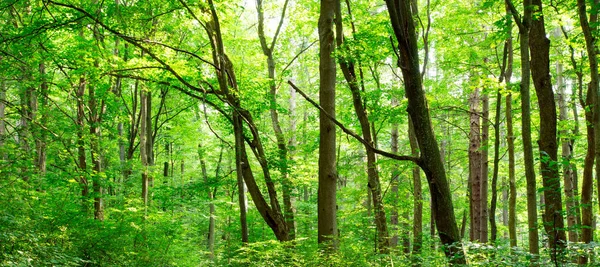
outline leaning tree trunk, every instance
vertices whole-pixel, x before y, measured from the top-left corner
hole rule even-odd
[[[408,104],[407,110],[415,126],[415,131],[421,155],[420,165],[425,173],[429,184],[433,211],[435,215],[436,226],[447,257],[452,264],[465,264],[466,262],[460,241],[460,236],[457,225],[452,202],[452,196],[444,168],[438,145],[434,135],[420,72],[419,63],[418,46],[410,1],[404,0],[385,0],[400,52],[398,65],[402,70]]]
[[[339,58],[339,65],[351,91],[355,112],[358,118],[361,127],[363,138],[370,146],[365,145],[367,160],[367,167],[368,185],[374,210],[376,230],[377,230],[377,246],[380,253],[384,254],[388,252],[389,248],[389,233],[387,227],[387,222],[384,207],[380,179],[377,169],[376,156],[374,150],[372,149],[375,145],[373,135],[371,131],[369,119],[367,113],[367,108],[361,94],[355,69],[354,59],[349,57]],[[343,27],[341,15],[340,1],[336,1],[336,17],[335,21],[336,27],[336,38],[338,49],[342,50],[344,44]]]
[[[289,230],[290,239],[295,239],[295,228],[294,211],[292,203],[292,197],[293,185],[290,178],[289,169],[288,149],[279,118],[279,114],[277,110],[277,87],[275,81],[275,60],[273,55],[274,49],[279,32],[284,19],[287,6],[289,0],[285,2],[279,24],[278,29],[272,39],[271,45],[268,45],[266,39],[264,31],[264,18],[262,6],[262,0],[257,0],[258,26],[258,33],[263,53],[267,58],[267,62],[269,82],[269,86],[270,114],[274,133],[276,138],[278,151],[278,164],[282,177],[282,186],[284,210],[284,215],[287,226]]]

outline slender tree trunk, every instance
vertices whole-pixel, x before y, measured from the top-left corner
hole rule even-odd
[[[149,142],[147,132],[149,128],[147,124],[150,120],[147,118],[151,115],[151,111],[148,106],[148,98],[150,97],[149,92],[144,89],[140,90],[140,104],[141,114],[140,121],[141,121],[139,134],[140,142],[139,144],[141,161],[143,170],[142,171],[142,198],[145,206],[147,206],[149,201],[149,196],[150,164],[148,160],[149,158],[148,143]]]
[[[337,249],[337,243],[335,240],[337,236],[336,209],[336,192],[337,182],[336,157],[336,129],[334,123],[324,114],[320,112],[319,119],[320,123],[319,162],[318,213],[318,242],[332,250]],[[319,95],[320,103],[325,112],[335,117],[335,97],[336,65],[333,53],[335,48],[333,27],[334,27],[335,8],[339,6],[339,0],[321,0],[320,16],[318,26],[320,49],[320,78]]]
[[[95,95],[95,88],[92,86],[87,86],[88,90],[88,105],[90,112],[89,116],[90,142],[90,156],[92,164],[92,185],[94,196],[94,218],[100,221],[104,220],[104,212],[102,178],[101,172],[102,172],[101,160],[100,141],[101,136],[100,127],[102,115],[104,107],[104,103],[103,100],[99,106]]]
[[[592,196],[593,188],[593,179],[592,166],[596,160],[596,177],[597,181],[598,197],[600,197],[600,163],[600,133],[597,129],[600,125],[600,93],[598,64],[597,57],[596,38],[593,33],[596,29],[595,23],[597,22],[597,13],[592,11],[588,22],[588,18],[586,8],[586,1],[582,0],[578,0],[577,3],[579,19],[586,43],[586,49],[590,71],[590,76],[591,80],[589,84],[584,108],[585,112],[587,135],[587,151],[584,163],[584,169],[582,181],[581,201],[582,213],[582,241],[587,244],[590,244],[593,238],[593,231],[594,227],[593,218]],[[582,257],[579,262],[583,264],[587,263],[587,258]],[[594,5],[597,5],[598,1],[594,0]],[[582,75],[578,75],[581,82]]]
[[[87,177],[87,167],[86,158],[85,137],[84,138],[85,131],[85,114],[84,97],[86,86],[86,79],[82,76],[80,78],[78,86],[76,91],[77,107],[77,139],[78,161],[78,166],[80,170],[80,174],[79,181],[81,187],[82,205],[82,209],[86,214],[88,210],[88,205],[87,200],[89,193],[89,187]]]
[[[198,144],[198,154],[200,161],[202,176],[207,189],[207,193],[209,201],[209,223],[207,241],[207,248],[209,251],[209,256],[212,260],[214,257],[215,231],[215,212],[214,197],[212,187],[208,178],[207,169],[205,159],[205,152],[201,144]],[[219,159],[219,163],[220,165],[221,155]]]
[[[540,112],[540,135],[538,143],[540,154],[542,181],[544,188],[545,211],[544,214],[544,227],[548,235],[548,240],[551,251],[551,259],[556,262],[559,261],[566,246],[566,238],[564,230],[564,224],[560,186],[560,178],[557,163],[557,153],[558,149],[557,140],[557,118],[555,100],[551,82],[549,56],[550,41],[547,39],[542,11],[542,4],[541,0],[532,0],[536,13],[536,19],[532,21],[530,34],[531,74],[538,98],[538,104]]]
[[[514,134],[513,126],[512,99],[512,89],[510,84],[512,76],[514,53],[513,51],[512,24],[509,18],[509,29],[508,37],[505,43],[507,54],[507,60],[505,74],[504,72],[507,93],[505,101],[506,104],[505,111],[507,136],[506,137],[508,153],[508,184],[509,189],[508,204],[508,226],[510,247],[517,247],[516,215],[516,201],[517,195],[516,188],[515,165],[515,147],[514,142],[516,137]],[[506,7],[507,16],[510,16],[510,7]]]
[[[423,231],[422,227],[423,221],[423,198],[422,194],[421,171],[418,165],[412,168],[413,188],[413,236],[413,250],[412,248],[413,255],[417,255],[421,253],[423,238]],[[411,154],[416,157],[419,156],[419,148],[418,143],[414,129],[414,126],[411,117],[408,118],[409,126],[409,139],[411,150]],[[432,220],[432,236],[435,236],[435,227]],[[419,261],[418,257],[414,257],[413,263]]]
[[[519,29],[520,51],[521,57],[521,78],[520,91],[521,95],[522,129],[522,136],[526,184],[527,206],[529,252],[532,256],[530,261],[536,262],[539,256],[539,238],[537,224],[537,206],[536,195],[537,191],[535,174],[533,156],[533,150],[531,137],[530,78],[529,39],[529,34],[532,15],[531,4],[531,0],[523,0],[524,14],[522,20],[518,15],[517,11],[512,4],[511,0],[505,0],[506,4],[510,7],[514,20],[517,24]]]
[[[46,153],[47,148],[46,131],[43,129],[38,129],[37,135],[35,139],[36,147],[36,166],[40,174],[44,175],[46,172],[46,167],[47,157]],[[40,109],[40,114],[39,123],[43,126],[47,125],[48,116],[47,115],[47,110],[48,84],[46,78],[46,68],[43,62],[39,64],[39,72],[41,76],[40,92],[39,96],[41,101],[39,109]]]
[[[481,184],[480,191],[481,189],[480,198],[480,234],[479,238],[482,243],[488,243],[488,191],[489,159],[489,127],[489,98],[488,93],[482,92],[481,103],[482,101],[481,146]]]
[[[6,131],[6,125],[5,121],[6,115],[5,116],[6,102],[6,83],[3,77],[1,78],[0,79],[0,159],[6,160],[7,156],[4,146]],[[0,62],[2,61],[2,57],[0,57]]]
[[[399,54],[398,66],[402,69],[406,94],[408,101],[408,112],[413,122],[421,156],[420,166],[424,171],[428,180],[437,229],[446,254],[451,264],[465,264],[466,260],[463,252],[452,201],[452,196],[437,142],[434,135],[420,72],[417,39],[410,1],[404,0],[386,0],[386,3],[395,35],[398,42]]]
[[[236,133],[243,130],[238,126],[242,124],[240,116],[234,113],[233,118],[235,138],[236,169],[237,178],[238,196],[238,201],[240,209],[240,224],[242,243],[249,243],[249,238],[247,220],[247,203],[243,173],[242,169],[243,157],[242,147],[240,147],[245,145],[243,139],[243,133]]]
[[[577,227],[579,214],[578,209],[578,204],[576,200],[576,186],[574,170],[574,164],[571,162],[573,145],[567,129],[563,129],[559,132],[561,143],[561,150],[563,175],[565,198],[568,232],[568,240],[573,243],[578,242],[578,234]],[[556,86],[558,90],[559,119],[561,123],[567,123],[569,119],[565,89],[563,78],[562,64],[558,61],[556,64],[556,71],[557,75],[556,80]]]
[[[482,187],[482,167],[481,136],[480,132],[481,126],[481,116],[479,110],[480,97],[478,88],[476,88],[471,95],[469,102],[470,119],[469,148],[469,178],[471,187],[470,204],[471,216],[470,241],[477,242],[481,242],[482,228],[481,230],[482,222],[482,198],[481,193],[483,192]]]
[[[383,203],[381,185],[377,167],[376,157],[375,153],[371,147],[365,145],[367,160],[367,164],[368,186],[371,197],[374,210],[376,230],[377,230],[377,245],[380,253],[384,254],[388,252],[389,248],[389,233],[387,227],[387,221]],[[354,108],[362,131],[363,139],[373,147],[375,147],[374,133],[371,132],[370,124],[364,99],[362,97],[355,69],[354,59],[350,58],[343,58],[339,60],[340,68],[349,86],[352,95]],[[344,40],[343,31],[343,27],[339,0],[336,0],[336,38],[338,49],[343,49]]]
[[[399,191],[398,193],[399,173],[398,166],[394,165],[392,169],[391,189],[392,197],[392,208],[390,216],[390,221],[392,233],[393,233],[390,239],[390,246],[393,248],[397,247],[398,243],[398,226],[399,220],[398,215],[398,207]],[[392,123],[391,136],[391,153],[398,153],[398,123]],[[392,100],[392,106],[395,107],[398,105],[398,101],[395,97]]]
[[[257,0],[258,26],[258,33],[263,53],[267,58],[269,83],[270,113],[273,130],[276,138],[278,150],[278,166],[281,172],[285,222],[289,231],[290,239],[295,239],[295,230],[294,209],[292,203],[293,184],[290,179],[289,174],[288,149],[279,119],[279,114],[277,110],[277,87],[275,81],[275,62],[273,54],[279,31],[275,33],[270,46],[267,43],[264,31],[264,18],[262,6],[262,0]],[[278,28],[282,25],[288,1],[286,0],[283,9]]]

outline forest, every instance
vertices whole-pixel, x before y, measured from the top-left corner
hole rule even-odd
[[[0,0],[0,266],[600,266],[600,232],[595,225],[600,219],[600,78],[598,66],[600,0],[322,0],[318,1],[264,0]]]

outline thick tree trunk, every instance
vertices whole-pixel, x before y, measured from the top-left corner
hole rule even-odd
[[[420,165],[424,171],[428,180],[437,229],[446,254],[451,264],[462,264],[466,262],[460,241],[460,236],[457,225],[452,202],[452,196],[444,168],[438,145],[434,135],[426,99],[423,89],[419,66],[418,47],[410,1],[402,0],[386,0],[391,22],[398,44],[400,55],[398,65],[402,70],[408,104],[408,112],[415,126],[415,131],[421,155]]]
[[[551,251],[551,257],[553,261],[558,261],[564,251],[566,244],[566,238],[564,230],[564,224],[560,186],[560,178],[557,163],[557,152],[558,148],[557,141],[557,118],[555,101],[551,81],[549,59],[549,54],[550,42],[547,38],[544,23],[544,18],[542,12],[542,4],[541,0],[532,0],[536,13],[536,19],[532,21],[530,33],[530,41],[529,45],[531,56],[531,74],[535,89],[537,94],[540,113],[540,134],[538,143],[540,154],[542,181],[544,189],[545,210],[544,215],[544,227],[548,235],[548,240]]]
[[[331,250],[335,250],[337,246],[335,239],[337,238],[336,207],[336,193],[337,181],[336,158],[336,130],[334,122],[329,119],[322,111],[319,115],[320,126],[319,157],[318,218],[318,242]],[[334,23],[335,10],[339,5],[339,0],[321,0],[320,15],[318,25],[320,48],[319,46],[320,56],[319,70],[320,76],[319,95],[320,103],[325,112],[335,117],[335,96],[336,66],[333,53],[335,48],[333,27]]]

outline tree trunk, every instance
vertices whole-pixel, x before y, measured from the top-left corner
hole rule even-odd
[[[5,104],[6,98],[6,83],[3,77],[1,78],[0,79],[0,159],[5,160],[7,157],[4,146],[4,141],[6,137],[6,127],[5,118],[6,102]],[[2,61],[2,57],[0,57],[0,62]]]
[[[47,123],[48,118],[47,114],[48,92],[48,84],[45,77],[46,73],[46,68],[43,62],[39,64],[39,72],[41,76],[40,92],[39,96],[41,101],[40,102],[40,113],[39,123],[44,127]],[[47,148],[46,139],[46,132],[44,129],[40,129],[37,131],[37,135],[35,139],[36,147],[36,166],[40,174],[44,175],[46,172],[46,168],[47,156],[46,152]]]
[[[422,194],[421,171],[418,165],[412,168],[413,188],[413,235],[413,250],[412,248],[413,255],[417,255],[421,253],[423,238],[423,231],[422,227],[423,217],[423,199]],[[419,157],[419,148],[417,139],[414,130],[414,126],[410,117],[408,118],[409,128],[409,139],[411,150],[412,156]],[[419,257],[414,257],[414,261],[419,261]],[[435,234],[435,230],[432,226],[433,231],[432,236]]]
[[[561,129],[559,135],[561,142],[561,150],[563,175],[566,210],[568,231],[568,241],[575,243],[579,241],[577,228],[579,219],[578,204],[576,200],[576,176],[573,162],[571,164],[573,144],[569,135],[569,131],[565,129]],[[565,91],[566,84],[564,84],[563,77],[562,64],[558,61],[556,64],[556,86],[558,90],[559,120],[562,123],[566,124],[569,120],[567,103]]]
[[[413,122],[421,156],[420,166],[424,171],[428,180],[437,229],[446,254],[451,264],[465,264],[466,260],[463,252],[452,201],[452,197],[438,145],[434,135],[426,99],[423,89],[419,66],[418,47],[410,1],[404,0],[386,0],[392,26],[397,40],[400,53],[398,65],[402,70],[408,104],[408,112]]]
[[[481,177],[480,210],[480,233],[479,238],[482,243],[488,243],[488,195],[489,155],[488,149],[489,145],[489,98],[488,93],[482,92],[482,114],[481,145],[480,149],[481,153]],[[494,217],[494,214],[490,215]]]
[[[278,150],[278,164],[282,177],[282,184],[284,211],[285,221],[289,230],[290,239],[295,239],[295,228],[294,211],[292,203],[292,196],[293,186],[289,176],[288,149],[279,119],[279,114],[277,110],[277,87],[275,81],[275,62],[273,54],[279,31],[277,31],[273,38],[270,47],[267,43],[264,31],[264,18],[262,6],[262,0],[257,0],[258,26],[258,33],[263,53],[267,58],[268,73],[269,81],[270,114],[271,118],[272,126],[276,138]],[[278,28],[282,25],[288,1],[286,0],[283,9]]]
[[[522,129],[522,136],[526,184],[527,204],[527,210],[529,242],[529,252],[532,256],[530,261],[536,262],[539,256],[539,238],[537,226],[537,206],[536,195],[537,191],[533,157],[533,150],[531,138],[531,129],[530,86],[530,73],[529,50],[529,34],[532,14],[531,5],[531,0],[523,0],[524,12],[522,20],[518,15],[516,10],[512,4],[511,0],[505,0],[506,4],[510,7],[514,20],[517,24],[519,29],[520,48],[521,60],[521,78],[520,91],[521,95]]]
[[[557,141],[557,118],[555,101],[551,81],[549,59],[549,54],[550,42],[546,36],[541,0],[531,0],[536,9],[536,19],[532,20],[529,45],[531,56],[531,75],[538,98],[538,103],[540,114],[540,134],[538,142],[540,154],[542,181],[544,189],[545,210],[544,215],[544,227],[548,235],[548,240],[551,251],[551,257],[554,262],[558,261],[566,246],[566,238],[564,230],[564,223],[562,211],[562,203],[560,187],[560,178],[557,163],[557,152],[558,148]]]
[[[505,43],[507,54],[507,59],[505,73],[504,72],[507,95],[505,101],[506,104],[505,111],[507,136],[506,137],[508,153],[508,176],[509,174],[508,182],[509,186],[508,207],[508,220],[509,242],[511,248],[517,246],[516,215],[516,200],[517,194],[516,189],[515,166],[515,148],[514,144],[515,138],[513,128],[512,97],[511,79],[512,77],[514,53],[513,51],[512,24],[509,17],[509,30],[508,37]],[[510,16],[510,7],[506,7],[507,16]]]
[[[147,123],[152,121],[147,118],[151,116],[151,111],[148,106],[148,98],[151,97],[148,91],[143,88],[140,92],[140,104],[141,114],[140,121],[141,121],[139,135],[140,140],[139,144],[141,161],[143,170],[142,171],[142,198],[145,206],[147,206],[149,201],[149,196],[150,164],[148,160],[149,158],[148,143],[150,142],[148,139],[148,134],[147,132],[149,128]]]
[[[86,86],[86,79],[82,76],[80,78],[78,86],[76,91],[77,107],[77,139],[78,161],[78,166],[80,170],[80,174],[79,181],[81,187],[82,205],[82,209],[86,214],[88,210],[88,205],[87,200],[89,193],[89,187],[87,177],[87,167],[86,158],[85,137],[84,138],[85,131],[85,114],[84,97]]]
[[[88,86],[88,105],[90,112],[89,116],[90,142],[90,156],[93,168],[92,171],[92,185],[94,197],[94,218],[100,221],[104,220],[104,212],[102,178],[101,172],[102,172],[101,160],[100,141],[101,136],[100,127],[104,105],[104,101],[98,106],[95,94],[95,88],[92,86]]]
[[[480,132],[481,126],[480,122],[481,120],[479,109],[480,96],[479,95],[479,90],[477,87],[469,99],[470,122],[469,145],[469,178],[471,187],[470,190],[470,210],[471,216],[470,241],[475,242],[481,242],[482,228],[481,230],[482,222],[482,188],[482,165],[481,136]]]
[[[377,246],[380,253],[384,254],[388,252],[389,248],[389,233],[387,227],[387,221],[383,203],[380,179],[377,168],[376,156],[372,147],[375,147],[374,137],[371,131],[370,124],[364,99],[362,98],[355,69],[354,59],[347,57],[339,60],[340,67],[352,94],[354,108],[360,124],[363,138],[371,147],[365,145],[367,160],[367,164],[368,186],[373,206],[375,218],[375,222],[377,233]],[[336,8],[336,39],[338,49],[342,50],[344,42],[343,29],[340,4],[339,0],[335,2]]]
[[[596,29],[595,23],[597,22],[597,14],[592,11],[588,22],[586,7],[586,2],[583,0],[578,0],[577,3],[579,19],[586,43],[586,48],[590,70],[590,76],[591,80],[589,84],[584,108],[585,112],[587,135],[587,151],[584,163],[584,169],[582,181],[581,201],[582,213],[582,241],[587,244],[590,244],[593,238],[593,208],[592,206],[593,177],[592,168],[596,160],[596,173],[598,193],[598,197],[600,197],[600,164],[598,164],[600,157],[600,131],[596,130],[600,125],[600,96],[598,63],[597,58],[596,38],[593,33]],[[580,263],[584,264],[587,263],[587,258],[582,257]],[[593,2],[596,6],[598,1],[594,0]],[[578,75],[581,83],[582,75]]]
[[[319,117],[320,124],[319,159],[318,214],[318,243],[323,245],[331,250],[335,250],[337,246],[335,239],[337,238],[336,207],[337,172],[336,167],[336,129],[334,123],[321,111]],[[339,0],[321,0],[320,15],[318,25],[320,48],[319,46],[320,56],[319,70],[320,76],[319,95],[320,103],[325,112],[335,117],[335,96],[336,66],[333,53],[335,48],[333,31],[335,11],[339,4]]]
[[[392,169],[391,189],[392,197],[392,208],[390,216],[390,221],[392,233],[393,233],[390,239],[390,246],[393,248],[397,247],[399,238],[398,237],[398,226],[399,220],[398,215],[398,200],[400,196],[398,191],[399,175],[399,170],[397,165],[395,164]],[[391,152],[396,154],[398,151],[398,123],[394,122],[391,127]],[[392,98],[392,106],[395,107],[398,105],[398,101],[396,98]]]

